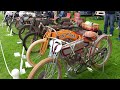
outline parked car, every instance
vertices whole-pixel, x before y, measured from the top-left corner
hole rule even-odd
[[[92,16],[95,12],[96,11],[78,11],[82,17],[82,15],[88,16]]]

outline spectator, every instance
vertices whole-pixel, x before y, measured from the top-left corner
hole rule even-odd
[[[57,11],[53,11],[54,15],[54,18],[57,18],[58,16],[58,12]]]
[[[50,18],[54,18],[54,15],[53,11],[48,11],[48,17]]]
[[[120,29],[120,10],[119,13],[118,25],[119,28],[117,29]]]
[[[64,17],[65,17],[65,11],[60,11],[59,15],[58,16],[59,18]]]
[[[118,27],[115,29],[120,29],[120,11],[118,11]]]
[[[107,29],[110,22],[110,36],[113,36],[114,29],[114,25],[115,15],[115,11],[105,11],[104,24],[104,33],[107,34]]]

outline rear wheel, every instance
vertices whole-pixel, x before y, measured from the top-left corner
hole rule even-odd
[[[92,58],[94,65],[94,66],[99,68],[103,66],[107,61],[109,58],[112,51],[112,44],[110,38],[106,35],[101,35],[96,41],[93,47],[92,54]]]

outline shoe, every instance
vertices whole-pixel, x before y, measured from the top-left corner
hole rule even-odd
[[[113,36],[111,33],[109,36]]]
[[[118,27],[115,29],[119,29],[119,25]]]

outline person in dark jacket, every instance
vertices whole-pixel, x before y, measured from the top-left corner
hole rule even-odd
[[[107,29],[110,22],[110,36],[113,36],[114,29],[114,25],[115,15],[115,11],[105,11],[104,24],[104,33],[107,34]]]

